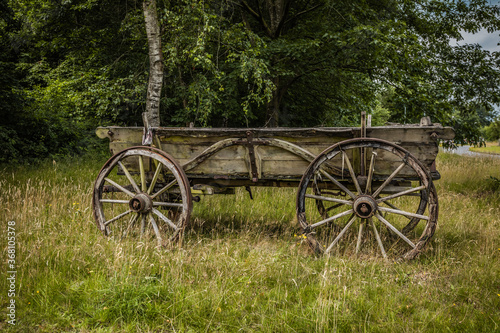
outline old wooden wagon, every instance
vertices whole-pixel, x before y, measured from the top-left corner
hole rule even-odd
[[[96,129],[99,138],[108,138],[113,155],[102,168],[95,183],[93,195],[93,211],[98,228],[106,235],[112,234],[122,236],[150,231],[161,245],[179,238],[189,223],[193,202],[199,201],[201,195],[234,193],[234,188],[261,186],[297,188],[296,212],[303,239],[318,253],[337,253],[379,250],[385,258],[389,255],[413,258],[422,250],[435,231],[438,215],[438,200],[433,181],[440,177],[435,167],[439,139],[448,140],[454,137],[453,129],[430,123],[428,118],[415,125],[399,125],[375,127],[345,128],[187,128],[164,127],[156,128],[146,133],[152,144],[143,146],[144,132],[143,127],[103,127]]]

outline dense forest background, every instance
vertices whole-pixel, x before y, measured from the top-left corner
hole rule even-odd
[[[457,134],[456,143],[479,142],[484,138],[494,139],[500,137],[500,125],[496,108],[500,102],[500,55],[473,44],[456,45],[464,32],[471,33],[484,29],[492,32],[500,30],[500,7],[484,0],[461,1],[443,0],[246,0],[201,1],[189,0],[157,0],[164,64],[164,77],[160,108],[162,126],[185,126],[188,122],[200,126],[225,127],[320,126],[349,126],[358,124],[361,110],[372,114],[375,126],[387,122],[414,123],[427,114],[433,121],[455,127]],[[145,108],[149,67],[149,59],[142,0],[0,0],[0,162],[10,162],[83,152],[97,144],[93,128],[102,125],[142,126],[141,115]]]

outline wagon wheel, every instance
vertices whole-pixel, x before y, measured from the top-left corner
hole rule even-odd
[[[332,146],[319,155],[309,166],[300,182],[297,200],[297,214],[298,220],[310,246],[317,253],[324,254],[358,253],[362,250],[380,251],[384,258],[391,256],[401,256],[406,259],[411,259],[418,255],[433,235],[436,227],[438,211],[437,195],[431,178],[423,165],[405,149],[384,140],[368,138],[359,138],[341,142]],[[359,161],[361,148],[368,156],[366,175],[362,173]],[[332,166],[339,167],[348,171],[338,174],[330,172]],[[346,195],[339,197],[339,192]]]
[[[346,193],[338,189],[334,190],[328,189],[322,189],[320,185],[324,183],[323,177],[320,172],[313,176],[312,182],[313,194],[319,197],[332,196],[346,196]],[[327,219],[331,216],[331,212],[343,205],[342,203],[334,203],[317,199],[315,201],[318,212],[323,219]],[[426,190],[422,190],[418,196],[420,197],[420,201],[418,205],[418,209],[415,211],[416,215],[422,215],[426,211],[428,200],[428,193]],[[406,235],[410,232],[417,226],[421,219],[417,217],[407,217],[408,221],[407,225],[402,229],[402,233]],[[382,203],[390,208],[395,208],[393,204],[389,201],[385,201]],[[332,226],[338,231],[340,231],[339,226],[332,221]],[[345,176],[350,177],[350,175],[345,175],[345,171],[343,177],[341,173],[340,178],[344,179]],[[423,185],[421,181],[419,185]]]
[[[164,152],[150,147],[131,147],[116,154],[107,161],[101,170],[94,185],[93,200],[93,210],[96,223],[99,229],[106,235],[125,236],[136,231],[141,234],[151,233],[151,229],[161,246],[166,240],[175,241],[181,236],[185,227],[189,221],[192,205],[190,188],[188,180],[181,166],[170,156]]]

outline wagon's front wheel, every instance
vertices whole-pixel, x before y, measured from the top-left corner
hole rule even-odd
[[[297,198],[297,218],[311,248],[317,253],[334,254],[369,252],[378,251],[385,257],[400,257],[411,259],[418,255],[431,238],[436,228],[438,212],[437,194],[428,171],[420,161],[405,149],[384,140],[368,138],[360,138],[341,142],[332,146],[319,155],[309,166],[300,183]]]
[[[99,229],[106,235],[111,235],[121,237],[135,233],[142,235],[154,235],[160,245],[165,245],[166,242],[178,240],[182,234],[189,220],[192,209],[191,195],[189,182],[182,168],[171,156],[160,150],[149,147],[132,147],[119,152],[108,160],[101,170],[94,185],[93,198],[93,210],[94,218]]]

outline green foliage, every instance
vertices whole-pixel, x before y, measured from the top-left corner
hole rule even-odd
[[[190,121],[199,125],[240,126],[250,118],[254,118],[252,108],[267,103],[274,85],[266,76],[269,74],[268,65],[259,56],[265,44],[258,36],[249,31],[240,23],[234,23],[219,13],[227,9],[228,5],[215,2],[204,3],[188,0],[181,0],[169,3],[161,12],[163,31],[162,39],[165,64],[165,71],[169,74],[165,84],[166,102],[165,107],[170,123],[183,125]]]
[[[387,122],[416,123],[424,115],[441,124],[455,126],[458,143],[481,141],[480,127],[487,126],[494,116],[494,106],[500,102],[499,54],[484,51],[477,45],[456,45],[455,40],[460,41],[462,32],[493,31],[500,29],[500,7],[483,0],[464,1],[428,0],[416,2],[396,0],[360,1],[335,0],[217,1],[174,0],[158,2],[165,70],[165,76],[161,107],[163,126],[183,126],[191,122],[199,126],[227,127],[254,126],[349,126],[358,125],[361,110],[373,115],[374,126]],[[25,156],[31,148],[34,157],[78,149],[78,142],[98,124],[141,125],[148,80],[148,51],[141,0],[79,0],[56,2],[49,0],[0,0],[0,90],[2,119],[0,137],[4,161]],[[28,133],[38,133],[30,139]]]
[[[500,119],[493,122],[492,122],[487,126],[483,128],[483,130],[484,136],[487,141],[491,141],[500,140]]]
[[[0,75],[0,91],[6,102],[0,108],[2,119],[0,142],[4,153],[0,158],[1,162],[10,162],[71,153],[80,153],[92,148],[97,142],[93,130],[99,124],[139,125],[141,120],[141,108],[145,99],[147,72],[144,60],[145,48],[141,3],[127,2],[116,0],[103,2],[85,1],[58,3],[50,1],[33,1],[27,0],[11,2],[2,1],[10,10],[4,24],[0,24],[2,49],[0,59],[5,70]]]
[[[495,177],[491,176],[490,175],[489,181],[490,179],[491,186],[491,190],[494,191],[500,191],[500,178]]]

